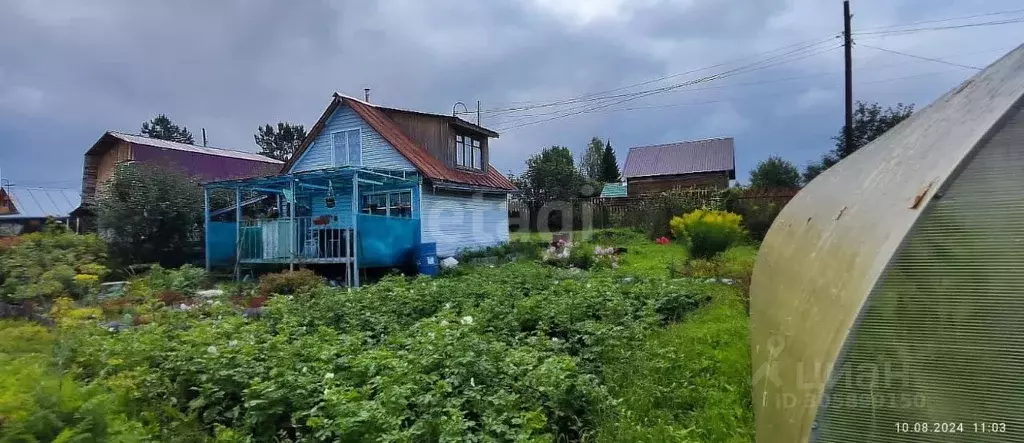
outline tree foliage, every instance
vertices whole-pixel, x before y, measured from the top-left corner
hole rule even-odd
[[[604,143],[597,137],[593,137],[586,147],[581,159],[579,167],[581,173],[585,178],[593,180],[600,180],[603,167]]]
[[[899,103],[894,107],[883,108],[877,103],[869,104],[857,101],[854,113],[854,120],[851,144],[847,147],[845,141],[845,125],[840,129],[838,134],[831,139],[835,142],[835,147],[823,156],[821,160],[808,165],[803,175],[804,182],[808,183],[821,173],[877,138],[913,114],[914,104],[906,105]]]
[[[303,125],[293,124],[286,122],[279,122],[276,127],[267,124],[258,128],[257,132],[254,136],[255,142],[260,149],[259,154],[272,158],[283,161],[289,160],[299,147],[305,138],[307,134]]]
[[[524,194],[527,198],[541,202],[565,200],[578,196],[584,181],[582,176],[574,164],[573,155],[569,148],[561,146],[552,146],[535,155],[528,158],[526,162],[526,170],[521,176],[512,178],[514,183]]]
[[[759,162],[757,166],[750,171],[750,186],[754,188],[794,188],[799,187],[801,180],[801,175],[798,169],[793,163],[782,158],[776,155],[772,155],[766,160]]]
[[[606,183],[612,183],[619,182],[621,178],[616,156],[609,139],[605,144],[602,155],[600,181]]]
[[[179,126],[175,124],[164,114],[160,114],[151,120],[142,124],[141,133],[151,138],[189,144],[194,144],[194,140],[193,136],[185,126]]]
[[[121,166],[116,170],[112,179],[99,195],[98,204],[98,223],[101,234],[108,240],[112,257],[118,264],[158,263],[164,266],[179,266],[188,260],[192,249],[202,237],[204,197],[199,184],[193,179],[177,171],[143,164]]]

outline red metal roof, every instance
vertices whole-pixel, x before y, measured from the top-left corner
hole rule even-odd
[[[664,175],[673,175],[702,172],[730,171],[732,177],[735,169],[734,142],[732,138],[709,139],[630,148],[623,170],[623,175],[628,178]]]
[[[460,170],[448,167],[440,160],[429,154],[426,149],[418,144],[401,130],[398,125],[374,105],[343,95],[335,94],[334,99],[317,124],[313,127],[306,140],[283,167],[286,172],[309,146],[323,127],[326,121],[337,107],[346,103],[369,125],[375,130],[408,160],[427,178],[434,181],[455,183],[487,188],[510,190],[516,189],[509,180],[491,165],[486,173],[477,173]]]

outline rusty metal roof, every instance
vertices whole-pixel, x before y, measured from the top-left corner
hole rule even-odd
[[[489,166],[486,173],[469,172],[448,167],[440,160],[429,154],[425,147],[421,146],[401,130],[399,126],[378,107],[363,101],[336,93],[330,105],[309,133],[305,141],[285,165],[282,171],[287,171],[309,146],[323,128],[327,120],[337,107],[343,104],[350,106],[358,115],[422,173],[427,179],[438,182],[447,182],[503,190],[516,190],[511,182],[493,166]]]
[[[735,169],[734,138],[714,138],[709,139],[636,147],[630,149],[624,166],[623,175],[628,178],[708,172],[730,171],[730,178],[734,177]]]

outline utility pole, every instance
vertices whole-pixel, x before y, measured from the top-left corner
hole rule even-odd
[[[480,126],[481,120],[481,104],[480,100],[477,100],[476,107],[476,123],[479,127]]]
[[[853,149],[853,94],[852,71],[852,46],[850,5],[849,0],[844,0],[843,4],[844,8],[844,37],[845,59],[845,115],[844,138],[844,149],[847,155],[851,153]]]

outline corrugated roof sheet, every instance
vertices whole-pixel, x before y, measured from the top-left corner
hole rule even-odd
[[[282,170],[287,171],[309,146],[318,133],[323,129],[324,123],[338,106],[348,104],[354,111],[418,169],[428,179],[439,182],[449,182],[485,188],[508,190],[516,189],[502,173],[491,165],[486,173],[475,173],[447,167],[442,161],[429,154],[427,150],[405,134],[397,124],[376,106],[357,99],[336,93],[331,104],[307,136],[306,141],[285,165]]]
[[[68,216],[80,203],[80,194],[78,190],[72,189],[57,189],[11,186],[3,188],[5,194],[11,201],[17,213],[0,215],[0,220],[9,219],[45,218],[50,217],[63,218]]]
[[[734,142],[733,138],[716,138],[709,139],[630,148],[622,174],[627,178],[663,175],[671,175],[703,172],[726,171],[734,171],[735,167]]]
[[[627,185],[623,183],[608,183],[603,186],[600,196],[602,198],[627,197]]]
[[[217,156],[243,159],[278,164],[282,164],[284,162],[251,152],[199,146],[151,138],[143,136],[122,133],[114,131],[107,132],[112,136],[130,143],[145,145],[168,149],[200,153]]]

